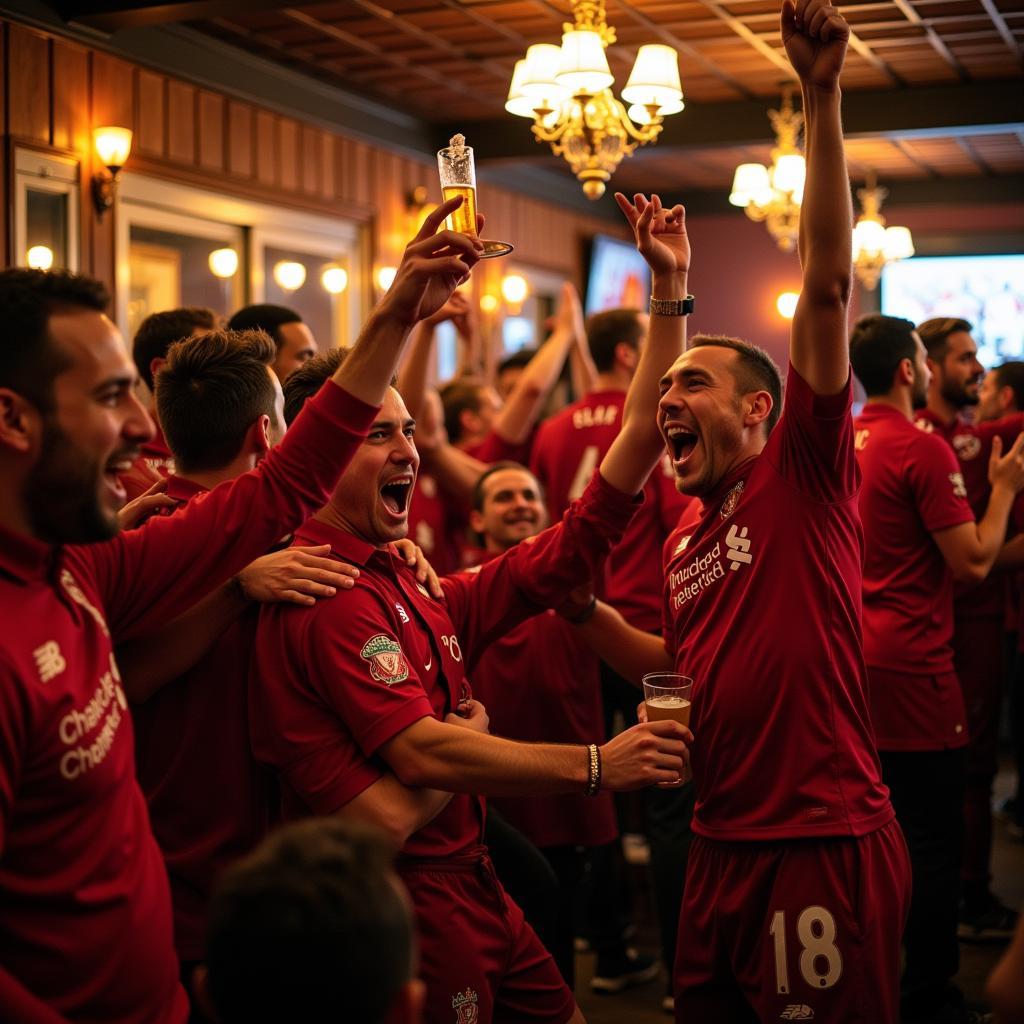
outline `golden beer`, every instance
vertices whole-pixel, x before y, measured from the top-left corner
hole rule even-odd
[[[647,698],[645,702],[648,720],[652,722],[657,721],[672,720],[688,728],[690,722],[691,704],[690,700],[682,697],[671,695],[661,695]]]
[[[446,218],[447,229],[475,237],[477,233],[477,228],[475,188],[463,185],[447,185],[442,187],[443,202],[460,196],[463,200],[462,205]]]

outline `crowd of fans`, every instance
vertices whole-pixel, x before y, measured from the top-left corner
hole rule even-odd
[[[1024,544],[1024,363],[983,370],[967,321],[865,317],[848,331],[851,213],[837,89],[850,28],[825,0],[783,0],[782,37],[804,93],[808,172],[799,232],[803,279],[785,377],[761,348],[725,335],[686,336],[690,250],[683,209],[643,195],[616,198],[652,273],[651,311],[611,310],[585,320],[571,285],[563,288],[547,340],[486,376],[465,285],[481,243],[442,227],[459,200],[442,203],[408,245],[394,282],[350,349],[322,349],[296,312],[273,305],[246,306],[224,324],[207,308],[158,311],[141,325],[127,354],[98,283],[63,272],[0,272],[5,341],[0,346],[0,594],[7,622],[0,648],[0,1021],[51,1022],[579,1022],[574,954],[594,951],[593,990],[612,994],[665,973],[664,1007],[682,1024],[809,1019],[866,1024],[964,1024],[989,1018],[955,987],[960,942],[1011,942],[988,987],[1006,1022],[1024,1019],[1024,935],[991,888],[992,801],[1008,627],[1024,640],[1014,588]],[[659,959],[633,950],[621,831],[642,821],[661,942]],[[647,720],[639,681],[658,670],[694,679],[691,725]],[[431,375],[435,327],[448,320],[461,338],[461,372],[438,389]],[[854,375],[867,399],[854,419]]]

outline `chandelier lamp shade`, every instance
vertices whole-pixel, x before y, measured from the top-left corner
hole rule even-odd
[[[661,132],[664,117],[684,110],[676,50],[659,43],[641,46],[619,101],[610,90],[614,83],[605,50],[616,41],[615,30],[607,24],[603,0],[573,0],[573,23],[565,23],[561,47],[548,43],[533,44],[515,65],[505,109],[512,114],[533,119],[532,130],[538,142],[549,144],[555,155],[565,158],[590,199],[599,199],[620,162],[640,145],[654,142]]]
[[[866,289],[872,290],[876,287],[883,268],[889,263],[912,256],[915,252],[911,234],[908,228],[903,226],[887,226],[879,211],[888,191],[878,186],[873,172],[868,172],[865,188],[856,191],[863,211],[854,228],[853,237],[853,258],[855,273]]]

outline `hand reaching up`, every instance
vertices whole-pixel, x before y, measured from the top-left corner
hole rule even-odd
[[[833,89],[837,87],[850,35],[850,27],[838,10],[826,0],[783,0],[781,15],[781,34],[790,62],[804,84],[821,89]]]
[[[653,193],[649,199],[642,194],[636,194],[631,204],[622,193],[615,193],[615,199],[633,229],[637,248],[651,268],[653,274],[662,275],[688,272],[691,254],[685,223],[685,209],[678,204],[670,209],[663,208],[660,197]]]

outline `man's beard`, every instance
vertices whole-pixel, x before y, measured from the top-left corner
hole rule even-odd
[[[58,426],[50,414],[44,418],[42,445],[39,456],[25,483],[25,499],[34,536],[49,543],[89,543],[109,539],[118,532],[119,526],[116,516],[103,508],[99,495],[99,485],[102,475],[100,464],[85,455]]]
[[[943,399],[956,408],[960,408],[977,405],[980,397],[977,388],[973,394],[968,393],[964,385],[958,385],[944,378],[940,388],[940,393]]]

